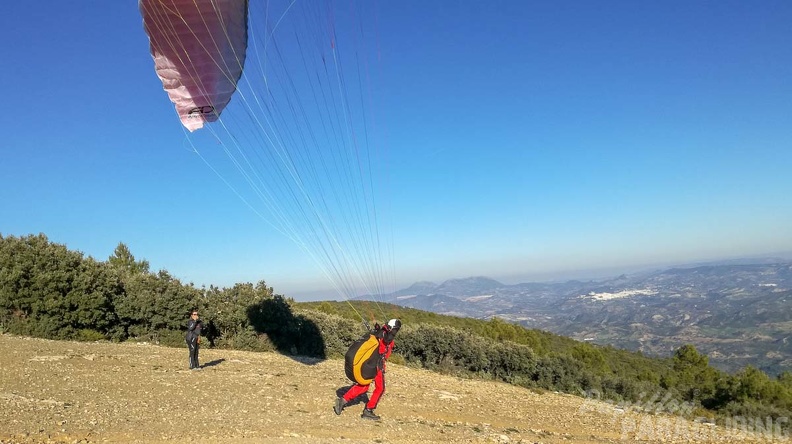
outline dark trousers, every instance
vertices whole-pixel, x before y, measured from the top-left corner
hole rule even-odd
[[[190,369],[199,368],[199,362],[198,358],[199,350],[199,345],[197,340],[193,341],[187,340],[186,341],[189,351]]]

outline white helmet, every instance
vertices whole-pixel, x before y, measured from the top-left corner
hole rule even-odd
[[[388,330],[393,331],[398,331],[401,327],[401,321],[398,319],[392,319],[388,321],[386,325]]]

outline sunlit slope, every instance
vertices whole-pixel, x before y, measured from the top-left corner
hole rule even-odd
[[[403,442],[407,443],[448,442],[604,443],[647,438],[659,442],[751,442],[746,437],[663,415],[655,416],[626,411],[571,395],[540,393],[502,383],[461,379],[397,365],[388,366],[387,391],[378,409],[384,420],[373,423],[360,418],[361,404],[350,406],[338,417],[331,411],[336,392],[348,385],[340,361],[297,359],[274,353],[260,353],[220,350],[201,350],[201,361],[207,368],[198,372],[187,371],[187,350],[134,343],[95,343],[55,341],[0,335],[0,442],[98,442],[102,441],[183,442],[188,432],[197,442]]]

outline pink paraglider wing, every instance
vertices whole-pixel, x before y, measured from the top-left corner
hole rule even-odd
[[[144,27],[149,37],[151,54],[154,59],[156,71],[184,126],[191,131],[202,128],[205,122],[216,121],[235,91],[243,70],[247,40],[248,0],[139,0],[139,6],[143,19]]]

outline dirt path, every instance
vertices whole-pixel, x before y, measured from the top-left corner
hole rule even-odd
[[[508,443],[718,442],[781,442],[777,439],[748,436],[737,431],[685,421],[675,417],[625,412],[610,405],[573,396],[549,393],[542,394],[501,383],[467,380],[390,364],[387,377],[388,389],[376,412],[384,417],[379,423],[359,418],[363,404],[350,406],[338,417],[331,408],[336,393],[350,384],[343,374],[343,363],[338,360],[317,361],[297,360],[277,354],[202,349],[200,363],[208,365],[201,371],[186,371],[187,351],[144,344],[89,343],[54,341],[0,335],[0,443],[21,442],[184,442],[190,432],[190,442],[341,443],[422,443],[437,442],[464,443],[494,442]]]

